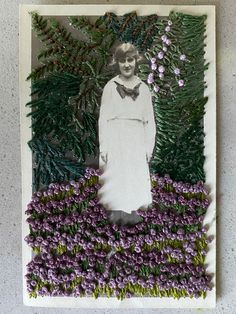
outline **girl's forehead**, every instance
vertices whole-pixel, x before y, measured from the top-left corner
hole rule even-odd
[[[127,52],[126,55],[128,57],[136,57],[136,53],[134,52]]]
[[[119,56],[119,60],[121,58],[135,58],[136,56],[137,55],[133,52],[128,52],[124,53],[124,54]]]

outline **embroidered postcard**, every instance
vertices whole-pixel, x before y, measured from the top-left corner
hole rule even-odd
[[[103,5],[55,5],[47,6],[21,5],[20,10],[20,88],[22,167],[22,222],[24,303],[30,306],[104,308],[175,308],[210,308],[215,306],[216,284],[216,224],[216,97],[215,74],[215,6]]]

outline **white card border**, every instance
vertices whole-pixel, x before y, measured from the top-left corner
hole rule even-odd
[[[211,5],[188,6],[178,5],[96,5],[20,5],[20,32],[19,36],[20,44],[19,88],[20,96],[20,113],[21,147],[22,189],[22,249],[23,271],[23,298],[24,304],[30,306],[53,307],[80,308],[213,308],[216,304],[216,68],[215,25],[215,6]],[[32,170],[32,155],[27,143],[31,138],[30,119],[25,117],[30,110],[24,105],[31,100],[30,96],[30,82],[25,80],[31,71],[31,18],[28,12],[36,11],[41,15],[59,16],[86,15],[102,15],[109,11],[122,15],[128,12],[134,11],[142,15],[156,13],[161,16],[167,16],[171,10],[192,14],[207,14],[206,41],[206,49],[205,60],[211,64],[205,74],[205,79],[207,83],[207,88],[204,94],[209,97],[206,107],[206,113],[204,118],[205,138],[205,152],[206,159],[204,167],[206,174],[206,183],[209,188],[211,201],[204,222],[209,225],[208,235],[214,235],[214,240],[209,246],[209,251],[206,257],[207,269],[209,273],[214,274],[213,282],[214,288],[208,293],[206,298],[193,299],[187,298],[177,300],[172,298],[131,298],[120,301],[114,298],[101,298],[96,299],[88,297],[81,298],[65,297],[38,297],[34,299],[28,296],[24,274],[26,273],[26,264],[31,260],[32,252],[29,246],[25,243],[24,238],[29,232],[29,228],[26,222],[27,217],[24,213],[31,198]]]

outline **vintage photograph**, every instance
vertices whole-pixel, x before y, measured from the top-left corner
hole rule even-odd
[[[112,65],[116,70],[117,75],[108,82],[105,86],[102,94],[98,125],[99,137],[99,167],[102,171],[101,179],[100,181],[102,186],[99,192],[100,200],[107,209],[114,211],[122,211],[126,213],[130,213],[140,208],[145,208],[152,203],[150,176],[149,167],[148,163],[151,158],[155,143],[156,129],[152,101],[152,96],[147,84],[138,77],[138,63],[145,58],[140,56],[139,52],[135,46],[130,43],[120,43],[115,49],[112,61]]]

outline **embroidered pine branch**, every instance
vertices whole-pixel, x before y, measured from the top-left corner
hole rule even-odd
[[[85,36],[88,43],[93,43],[95,47],[101,44],[104,38],[105,37],[113,33],[112,30],[110,30],[104,27],[103,22],[99,23],[98,19],[93,25],[91,22],[88,18],[84,16],[80,17],[71,16],[69,19],[70,25],[77,30],[83,33],[84,37]]]
[[[158,29],[155,24],[158,20],[158,16],[154,14],[149,16],[139,17],[137,16],[136,12],[132,12],[125,15],[121,17],[119,17],[113,13],[109,12],[104,15],[104,22],[106,23],[107,27],[112,29],[115,34],[119,37],[120,41],[133,43],[137,47],[138,47],[140,51],[145,51],[150,48],[153,42],[153,39],[156,34]]]
[[[82,19],[82,23],[77,17],[70,18],[70,25],[78,29],[82,33],[85,28],[88,38],[82,39],[74,38],[59,22],[54,19],[50,19],[43,18],[36,13],[31,13],[33,29],[38,37],[44,45],[43,50],[39,53],[38,58],[42,65],[33,70],[27,79],[37,79],[47,74],[55,71],[60,72],[64,71],[75,74],[86,74],[86,66],[84,69],[84,63],[88,61],[92,62],[96,61],[97,68],[101,69],[106,64],[107,58],[109,55],[109,50],[113,43],[116,37],[112,31],[93,25],[86,19]]]
[[[83,115],[83,111],[78,111],[78,104],[75,100],[77,96],[84,92],[85,87],[81,86],[83,78],[66,73],[62,74],[57,73],[49,75],[46,79],[41,79],[34,82],[32,86],[32,96],[37,97],[26,105],[32,108],[30,115],[33,120],[33,136],[39,137],[46,133],[52,136],[57,136],[57,132],[64,128],[73,124],[75,129],[86,131],[82,125],[80,124],[79,115]],[[89,110],[89,103],[85,103],[85,106],[81,109],[86,110],[87,114],[91,113],[91,116],[95,114],[94,109]],[[89,91],[91,94],[88,96],[92,96],[91,85]],[[92,86],[95,88],[96,84],[93,82]],[[91,129],[91,133],[95,130]]]
[[[80,178],[84,173],[84,166],[81,164],[70,159],[65,157],[65,153],[57,146],[50,143],[46,138],[38,139],[35,138],[28,142],[33,154],[34,163],[33,166],[33,192],[46,187],[51,183],[54,182],[60,182],[72,180]]]
[[[43,65],[37,68],[29,75],[28,79],[37,79],[39,78],[48,72],[59,71],[75,72],[76,66],[81,64],[83,60],[78,51],[82,49],[87,46],[81,41],[72,38],[71,34],[54,19],[45,19],[36,13],[31,13],[32,17],[32,23],[34,32],[44,45],[45,48],[39,54],[38,58]]]
[[[84,35],[85,39],[84,40],[87,44],[89,48],[87,55],[87,61],[94,65],[99,72],[104,71],[103,67],[107,64],[107,60],[110,55],[110,49],[114,43],[117,38],[116,34],[110,29],[106,27],[102,18],[97,19],[93,25],[88,18],[84,17],[69,17],[70,25]]]
[[[32,118],[32,132],[33,140],[39,140],[44,138],[65,154],[67,152],[71,152],[79,164],[83,163],[88,156],[95,156],[97,149],[97,121],[96,112],[93,105],[89,111],[88,104],[85,100],[83,109],[78,110],[78,102],[76,98],[82,90],[81,86],[82,78],[67,73],[61,74],[49,74],[46,78],[37,80],[33,82],[32,91],[33,100],[27,104],[32,110],[29,114]],[[91,98],[92,92],[90,88],[91,94],[87,97],[87,101]],[[40,177],[41,168],[38,168],[39,174],[35,175]],[[80,101],[84,100],[81,97]],[[61,160],[64,157],[60,156]]]

